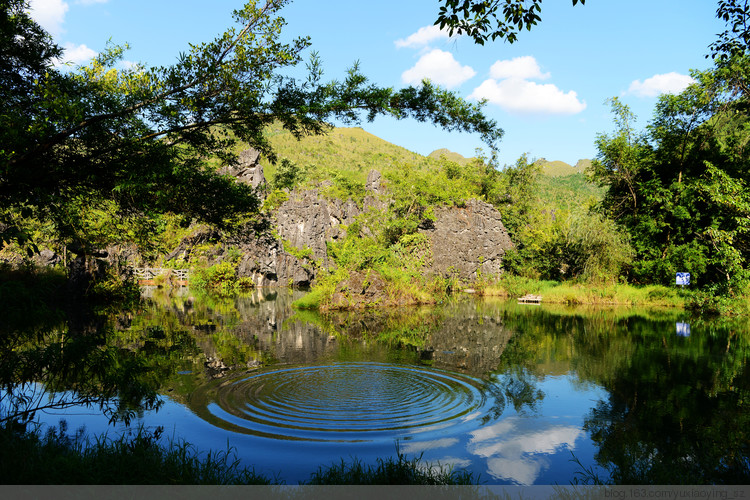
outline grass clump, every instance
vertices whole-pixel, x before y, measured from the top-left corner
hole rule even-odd
[[[321,466],[318,471],[314,473],[307,484],[314,485],[457,485],[470,485],[475,484],[474,476],[469,472],[463,471],[456,471],[448,467],[433,467],[423,462],[421,456],[409,459],[397,450],[397,458],[377,459],[377,465],[368,465],[355,458],[348,462],[342,459],[340,463],[327,466]]]
[[[0,428],[0,481],[4,484],[271,484],[270,479],[257,474],[253,470],[242,467],[230,452],[210,452],[204,455],[199,453],[189,444],[171,442],[165,445],[160,443],[161,429],[150,433],[141,428],[137,429],[133,435],[115,439],[99,438],[92,443],[83,438],[82,430],[71,436],[67,435],[67,426],[63,420],[58,428],[50,428],[44,436],[33,432],[20,432],[11,425]]]
[[[299,309],[318,310],[325,307],[335,292],[337,286],[340,282],[349,278],[349,271],[343,268],[339,268],[329,271],[321,271],[316,279],[314,288],[307,294],[293,303],[294,307]]]
[[[185,442],[162,442],[162,428],[150,432],[141,427],[118,439],[98,438],[91,442],[83,436],[83,429],[79,429],[73,436],[68,435],[66,421],[61,421],[59,427],[52,427],[43,435],[36,431],[26,431],[11,423],[0,426],[0,484],[98,484],[189,485],[259,485],[282,484],[278,479],[258,474],[251,468],[243,466],[231,451],[199,453],[192,445]],[[462,485],[475,484],[472,474],[443,467],[432,467],[419,457],[408,459],[397,450],[397,458],[377,459],[377,465],[366,465],[357,459],[320,467],[304,485]]]

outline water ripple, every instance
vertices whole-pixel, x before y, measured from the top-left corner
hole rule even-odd
[[[234,431],[277,439],[313,441],[373,441],[429,431],[441,430],[462,424],[484,413],[486,401],[480,380],[458,374],[399,365],[374,363],[341,363],[328,365],[296,367],[260,372],[214,383],[198,392],[192,402],[195,411],[215,425]]]

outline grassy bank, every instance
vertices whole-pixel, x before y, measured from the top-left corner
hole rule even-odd
[[[62,422],[60,427],[51,429],[44,435],[34,432],[23,432],[8,425],[0,428],[0,484],[117,484],[210,485],[255,485],[284,484],[277,479],[258,474],[251,468],[243,466],[231,451],[201,453],[188,443],[171,441],[163,444],[160,430],[152,433],[141,430],[134,431],[133,435],[116,439],[98,438],[90,443],[79,433],[69,436]],[[409,459],[397,451],[397,456],[378,460],[376,465],[365,465],[356,459],[319,467],[304,484],[319,485],[333,484],[410,485],[459,485],[475,483],[472,474],[428,467],[419,457]]]
[[[338,270],[325,276],[313,286],[311,293],[296,302],[295,307],[302,309],[317,309],[323,311],[334,309],[352,309],[437,303],[445,300],[447,296],[460,290],[470,289],[479,296],[515,299],[529,294],[541,295],[544,303],[574,306],[622,306],[685,309],[698,314],[733,315],[750,315],[750,296],[722,296],[699,290],[683,289],[676,286],[649,285],[639,286],[618,283],[606,284],[549,281],[533,279],[507,274],[496,280],[481,279],[472,283],[462,283],[455,279],[418,277],[414,275],[401,276],[400,280],[387,276],[387,293],[383,300],[371,300],[367,302],[350,300],[352,306],[348,308],[346,302],[339,302],[337,307],[331,307],[332,299],[350,277],[345,270]],[[392,297],[410,297],[410,301],[396,302]]]
[[[662,307],[687,309],[700,314],[750,315],[750,296],[738,296],[732,297],[715,295],[704,291],[657,285],[637,286],[625,284],[600,284],[546,281],[530,279],[517,276],[506,275],[493,283],[479,283],[475,290],[479,295],[515,298],[530,294],[541,295],[545,303],[573,305],[618,306]]]
[[[574,305],[616,305],[670,307],[686,308],[694,292],[657,285],[652,285],[640,287],[624,284],[593,284],[536,280],[515,276],[506,275],[493,283],[477,287],[477,294],[489,296],[504,296],[510,298],[515,298],[530,294],[542,295],[544,303],[552,303]]]

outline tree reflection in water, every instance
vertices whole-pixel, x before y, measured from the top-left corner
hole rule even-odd
[[[135,416],[160,407],[158,392],[163,380],[173,374],[186,357],[197,352],[195,340],[185,328],[165,327],[161,321],[132,328],[127,325],[133,318],[133,313],[111,314],[97,314],[89,310],[77,310],[67,316],[59,311],[46,316],[47,320],[40,321],[38,315],[30,315],[27,322],[15,321],[0,328],[0,423],[10,423],[24,430],[39,411],[59,410],[76,406],[95,408],[114,422],[123,421],[127,423]]]
[[[682,317],[674,314],[663,313],[652,318],[645,314],[568,313],[556,314],[537,312],[535,320],[523,316],[505,318],[509,325],[519,330],[506,351],[504,361],[511,366],[526,366],[533,370],[565,360],[581,381],[598,384],[607,390],[608,397],[597,402],[585,419],[584,427],[598,446],[596,460],[611,475],[606,481],[617,484],[747,484],[750,478],[750,371],[747,366],[750,353],[750,329],[746,320],[692,320],[690,337],[679,336],[675,326]],[[591,483],[603,479],[586,473],[584,465],[583,479]]]

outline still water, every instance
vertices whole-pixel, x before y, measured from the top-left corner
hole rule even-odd
[[[465,297],[436,307],[321,315],[292,309],[291,303],[305,292],[261,289],[247,296],[226,300],[202,298],[185,289],[175,296],[154,295],[141,312],[116,315],[107,325],[85,326],[59,325],[47,337],[48,347],[23,343],[25,349],[54,349],[85,353],[74,371],[68,366],[64,374],[39,377],[45,383],[24,386],[24,405],[39,408],[33,419],[52,426],[64,419],[71,430],[83,427],[88,434],[116,436],[140,424],[148,429],[163,427],[166,438],[188,441],[200,450],[230,450],[248,467],[292,485],[308,479],[318,467],[354,458],[372,464],[378,457],[421,456],[424,462],[470,471],[485,484],[568,484],[576,482],[665,483],[742,482],[748,475],[750,448],[750,334],[746,320],[711,320],[686,316],[684,312],[623,309],[578,309]],[[155,388],[159,396],[152,402],[144,395]],[[6,390],[0,400],[16,402]]]

